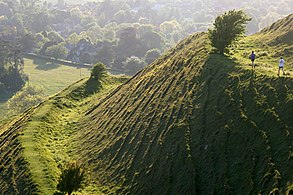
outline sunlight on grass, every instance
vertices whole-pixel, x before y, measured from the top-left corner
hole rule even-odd
[[[29,76],[29,81],[27,84],[43,89],[44,93],[49,96],[53,95],[59,92],[64,89],[69,85],[83,78],[90,76],[90,69],[84,68],[79,68],[62,65],[56,64],[48,63],[44,60],[39,60],[25,59],[24,72],[26,74]],[[1,96],[0,101],[0,122],[5,119],[7,114],[9,111],[6,104],[7,99],[2,101]]]
[[[262,38],[261,35],[255,35],[246,37],[231,47],[231,55],[234,60],[238,63],[241,68],[248,70],[252,70],[251,62],[248,58],[251,52],[251,51],[255,51],[256,55],[255,65],[256,63],[255,72],[257,74],[261,74],[266,75],[270,77],[278,77],[277,73],[278,71],[279,57],[285,55],[281,52],[283,52],[285,45],[277,46],[269,46],[264,42],[258,41]],[[285,73],[286,73],[285,77],[292,77],[293,73],[292,58],[285,58]],[[282,73],[280,76],[284,76]]]
[[[29,75],[30,85],[37,86],[43,88],[46,95],[50,95],[55,94],[74,82],[90,75],[90,70],[86,68],[83,68],[79,69],[79,68],[62,65],[59,65],[45,64],[49,66],[53,66],[52,68],[48,68],[47,70],[43,68],[39,68],[40,66],[39,64],[34,64],[35,61],[30,59],[25,59],[24,73]],[[43,65],[40,67],[44,67],[44,65]]]
[[[71,93],[76,90],[80,90],[83,91],[87,84],[86,79],[78,82],[70,86],[56,96],[52,99],[50,99],[34,110],[32,118],[26,125],[24,132],[19,138],[24,148],[24,156],[29,163],[29,167],[31,171],[33,179],[37,183],[42,194],[52,194],[55,192],[57,183],[60,173],[60,166],[78,158],[78,156],[72,155],[72,149],[77,147],[72,143],[73,135],[78,129],[78,121],[83,114],[89,107],[93,105],[93,101],[97,101],[119,85],[126,79],[109,77],[104,79],[102,88],[98,88],[94,94],[83,94],[91,97],[81,96],[74,96],[75,99],[71,99]],[[103,194],[98,187],[89,185],[81,192],[76,194]]]

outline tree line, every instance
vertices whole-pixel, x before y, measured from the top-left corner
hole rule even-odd
[[[129,74],[133,74],[138,70],[151,63],[166,50],[188,35],[198,31],[205,31],[212,26],[212,22],[216,16],[226,10],[236,9],[240,7],[252,18],[247,27],[248,33],[253,33],[284,15],[290,13],[292,6],[292,1],[286,0],[277,1],[267,0],[244,1],[238,2],[231,0],[197,0],[193,1],[179,0],[128,0],[124,1],[104,0],[97,2],[89,2],[81,4],[70,4],[70,1],[60,0],[55,3],[38,0],[0,0],[0,39],[13,41],[18,40],[22,47],[23,52],[32,52],[43,55],[85,63],[103,62],[106,66],[124,71]]]

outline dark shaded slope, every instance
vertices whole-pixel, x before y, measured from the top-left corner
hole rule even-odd
[[[37,189],[36,184],[33,183],[32,179],[31,174],[28,167],[28,162],[24,159],[23,154],[23,149],[18,139],[18,135],[22,133],[23,129],[23,122],[27,120],[28,114],[26,113],[20,120],[16,122],[9,128],[2,128],[5,130],[2,132],[0,132],[0,190],[1,194],[20,194],[24,195],[28,194],[32,195],[33,194],[37,194],[38,190]]]
[[[276,78],[264,76],[255,77],[251,72],[243,69],[239,65],[223,56],[208,53],[206,34],[197,34],[180,43],[175,49],[138,74],[134,78],[110,95],[89,112],[87,118],[83,124],[84,131],[78,136],[82,152],[88,151],[82,157],[94,171],[99,181],[121,185],[120,193],[143,194],[236,194],[282,192],[288,191],[292,186],[293,173],[292,136],[293,130],[292,109],[293,103],[292,90],[293,82],[292,78]]]
[[[290,15],[283,19],[281,19],[274,23],[268,27],[263,29],[260,33],[261,34],[269,37],[270,41],[270,43],[274,45],[277,44],[285,44],[292,45],[293,43],[293,14],[290,14]]]

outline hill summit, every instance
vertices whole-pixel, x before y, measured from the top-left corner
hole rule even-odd
[[[59,174],[57,166],[67,160],[74,159],[84,163],[88,171],[92,186],[109,187],[103,193],[134,194],[261,194],[278,193],[293,193],[293,121],[292,68],[287,68],[287,76],[277,77],[273,64],[280,51],[290,50],[291,44],[275,41],[279,36],[267,36],[268,31],[263,31],[232,46],[229,55],[225,56],[213,53],[206,34],[202,33],[195,34],[184,40],[166,54],[123,84],[110,92],[106,84],[117,86],[118,80],[108,78],[103,81],[97,93],[88,94],[91,85],[87,82],[81,81],[70,87],[60,94],[24,114],[19,120],[0,129],[0,161],[2,165],[0,180],[0,189],[10,192],[14,190],[26,189],[26,194],[50,192],[56,185]],[[251,49],[255,50],[258,57],[256,72],[250,69],[247,54]],[[292,20],[286,25],[292,15],[272,25],[279,25],[281,30],[292,24]],[[287,65],[292,64],[292,58],[289,53],[283,53]],[[28,189],[22,186],[26,181],[30,184]],[[25,167],[24,172],[17,172],[21,167]],[[14,145],[18,147],[14,150],[10,149]],[[11,171],[3,170],[7,166]],[[293,31],[290,27],[287,34]],[[19,157],[15,160],[14,153]],[[264,47],[269,51],[264,53]]]
[[[245,63],[241,64],[244,59],[235,56],[227,57],[211,53],[206,33],[200,33],[192,36],[183,41],[175,48],[138,74],[106,98],[87,113],[84,124],[84,131],[80,133],[81,151],[85,152],[81,158],[88,162],[88,166],[93,168],[97,177],[102,181],[115,183],[122,186],[121,192],[135,194],[248,194],[284,192],[292,192],[293,166],[292,144],[293,122],[292,118],[293,114],[292,77],[285,77],[279,78],[275,76],[251,72]],[[286,18],[277,22],[270,27],[254,37],[253,47],[257,48],[264,44],[255,40],[275,30],[282,32],[283,37],[292,35],[292,14]],[[259,61],[266,61],[270,56],[259,57]],[[281,36],[271,37],[271,41],[278,40]],[[277,41],[280,47],[283,42]],[[293,63],[289,60],[287,64]]]

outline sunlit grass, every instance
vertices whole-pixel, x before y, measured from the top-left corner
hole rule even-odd
[[[90,97],[85,97],[92,95],[85,90],[86,86],[90,83],[93,89],[94,83],[85,81],[86,79],[78,82],[70,86],[60,93],[54,98],[47,101],[34,110],[32,118],[25,126],[25,130],[19,139],[24,149],[24,157],[29,163],[29,168],[32,174],[33,180],[37,183],[42,194],[53,194],[56,189],[57,182],[60,174],[60,166],[74,160],[78,159],[78,156],[73,156],[71,151],[77,147],[72,141],[74,132],[78,131],[78,127],[77,124],[79,119],[88,108],[93,105],[93,101],[97,101],[119,85],[128,78],[113,78],[109,76],[102,81],[102,87],[98,87],[96,92]],[[77,194],[104,194],[98,189],[100,187],[88,185],[83,192]],[[85,93],[79,97],[70,94],[76,90],[79,92],[83,91]]]
[[[258,74],[266,75],[270,77],[278,77],[277,72],[278,74],[278,66],[280,57],[284,55],[283,52],[285,45],[271,46],[267,45],[266,43],[258,40],[264,38],[260,35],[252,35],[254,36],[245,37],[240,41],[230,48],[231,56],[243,69],[252,70],[251,62],[249,58],[251,51],[255,51],[256,55],[255,65],[255,73]],[[285,69],[286,77],[292,77],[293,73],[292,58],[285,58]],[[279,75],[283,77],[283,74]]]
[[[81,79],[82,78],[89,77],[90,73],[90,70],[86,68],[79,68],[68,66],[58,64],[48,63],[43,60],[39,60],[25,59],[24,72],[26,74],[29,76],[29,82],[25,83],[28,85],[40,88],[44,91],[45,95],[50,96],[55,94],[66,88],[69,85]],[[1,126],[1,121],[5,119],[7,114],[9,111],[6,104],[7,98],[3,99],[3,101],[1,96],[0,103],[0,124]]]
[[[40,62],[29,59],[25,59],[25,63],[24,72],[29,75],[29,84],[33,86],[41,87],[44,91],[46,95],[52,95],[60,91],[68,86],[74,82],[90,75],[90,70],[86,68],[79,68],[62,65],[42,62],[38,64],[35,62]]]

